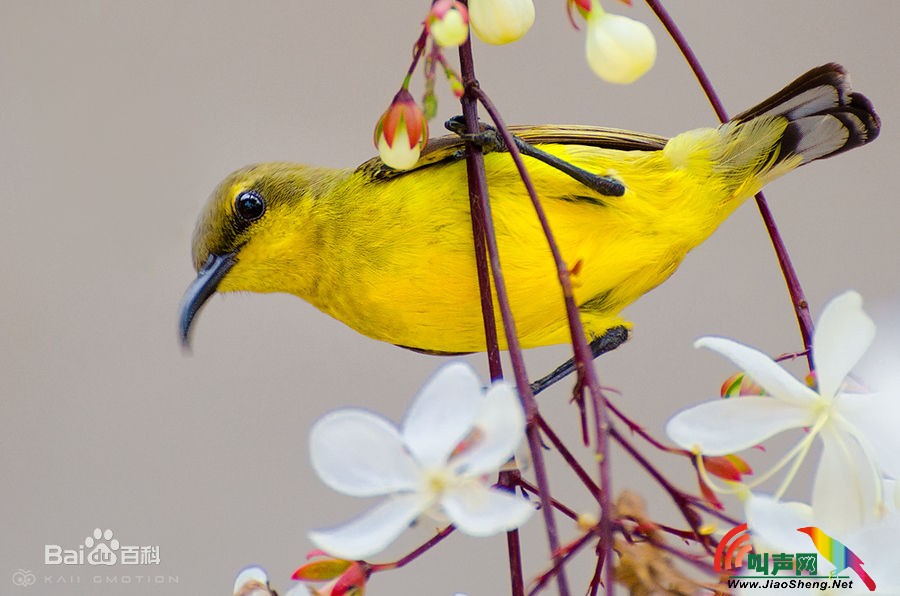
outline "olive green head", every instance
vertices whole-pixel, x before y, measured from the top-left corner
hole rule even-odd
[[[188,344],[191,324],[195,315],[211,295],[217,291],[243,290],[260,292],[287,291],[282,285],[292,272],[303,273],[298,264],[306,259],[313,248],[305,231],[305,222],[325,179],[334,179],[333,171],[286,163],[268,163],[243,168],[231,174],[217,186],[202,211],[193,236],[192,257],[198,276],[188,289],[181,304],[180,331],[183,343]]]

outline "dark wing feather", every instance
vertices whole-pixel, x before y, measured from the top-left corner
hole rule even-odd
[[[626,151],[651,151],[663,149],[668,139],[656,135],[609,128],[574,125],[542,125],[540,126],[510,126],[510,132],[532,145],[551,144],[579,145]],[[464,159],[464,142],[458,135],[448,135],[429,140],[415,167],[410,170],[400,171],[387,167],[377,156],[360,165],[356,171],[367,175],[373,180],[386,180],[436,164]]]

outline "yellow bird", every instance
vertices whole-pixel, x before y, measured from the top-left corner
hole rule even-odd
[[[200,275],[187,291],[181,307],[180,332],[186,344],[194,314],[215,291],[287,292],[296,295],[368,337],[432,354],[484,351],[485,343],[475,264],[462,139],[452,136],[430,141],[414,170],[400,172],[388,168],[377,157],[354,169],[328,169],[290,163],[268,163],[246,167],[228,176],[215,190],[199,218],[193,240],[193,261]],[[601,194],[554,166],[526,156],[525,160],[565,261],[572,270],[574,292],[589,341],[624,323],[621,310],[670,277],[688,252],[703,242],[740,204],[767,183],[803,164],[866,144],[878,135],[880,123],[867,98],[850,91],[849,79],[841,65],[828,64],[807,73],[770,98],[720,126],[689,131],[668,139],[654,135],[586,126],[513,127],[512,132],[527,143],[588,173],[612,178],[625,188],[620,197]],[[522,346],[530,348],[570,341],[562,296],[546,241],[509,153],[501,150],[486,153],[484,161],[502,265]]]

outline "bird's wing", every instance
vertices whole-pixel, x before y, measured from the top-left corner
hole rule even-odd
[[[543,125],[539,126],[510,126],[509,131],[524,141],[534,145],[549,144],[580,145],[626,151],[650,151],[662,149],[667,141],[666,137],[618,129],[577,125]],[[457,135],[448,135],[442,137],[430,139],[423,150],[419,160],[412,170],[400,171],[388,167],[377,157],[371,159],[358,166],[357,172],[366,174],[373,180],[385,180],[440,163],[459,160],[465,157],[463,139]]]

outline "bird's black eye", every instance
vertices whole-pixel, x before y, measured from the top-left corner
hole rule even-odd
[[[235,200],[235,211],[240,218],[246,222],[250,222],[258,219],[264,214],[266,207],[265,202],[261,195],[255,191],[252,190],[248,191],[244,191],[238,194]]]

